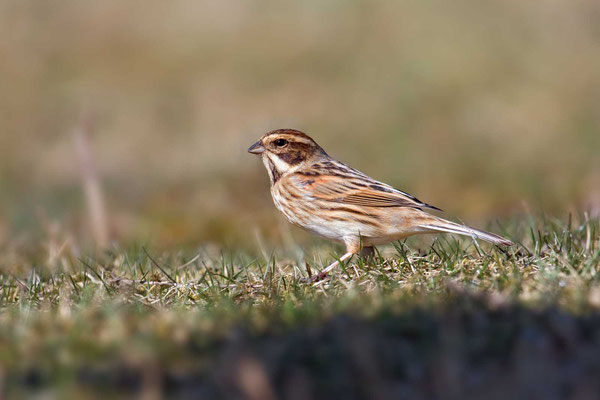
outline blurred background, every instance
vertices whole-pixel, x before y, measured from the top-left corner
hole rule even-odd
[[[311,135],[334,157],[447,211],[447,215],[480,226],[497,219],[539,211],[563,217],[570,212],[600,209],[600,3],[595,0],[525,2],[517,0],[400,1],[210,2],[178,0],[169,2],[1,1],[0,11],[0,244],[27,242],[58,232],[69,232],[74,242],[151,242],[160,247],[195,246],[203,243],[256,247],[256,234],[276,244],[285,223],[270,200],[267,174],[258,158],[245,152],[267,130],[284,127],[300,129]],[[304,241],[302,234],[292,230],[294,237]]]

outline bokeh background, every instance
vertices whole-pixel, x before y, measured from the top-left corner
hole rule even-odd
[[[27,1],[0,1],[0,243],[30,243],[55,231],[70,232],[75,242],[86,243],[99,235],[123,242],[150,242],[162,247],[208,244],[255,247],[257,237],[278,243],[285,225],[271,203],[266,172],[257,158],[245,152],[248,146],[268,130],[287,126],[308,132],[333,156],[441,208],[467,222],[481,226],[495,219],[540,212],[565,217],[570,211],[593,212],[600,207],[600,2],[595,0],[495,1],[339,1],[267,2],[161,1],[43,2]],[[304,240],[301,232],[291,231],[296,240]]]

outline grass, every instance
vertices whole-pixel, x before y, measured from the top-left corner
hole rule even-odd
[[[237,250],[226,251],[208,247],[199,250],[159,253],[141,246],[117,247],[93,255],[77,252],[74,246],[64,245],[47,257],[33,254],[17,257],[6,251],[0,279],[0,383],[5,394],[24,397],[38,392],[53,397],[82,397],[130,395],[185,397],[192,396],[253,398],[388,397],[395,394],[413,397],[475,397],[489,393],[502,393],[507,396],[546,395],[555,389],[578,398],[596,387],[600,361],[582,355],[600,353],[600,277],[600,232],[598,219],[532,219],[506,227],[507,234],[520,244],[507,252],[442,235],[426,249],[399,241],[371,259],[354,258],[325,281],[313,285],[301,284],[301,278],[326,266],[341,250],[330,247],[317,248],[315,259],[303,264],[283,258],[258,256]],[[535,387],[548,374],[562,375],[555,383]],[[506,389],[486,392],[506,384]]]

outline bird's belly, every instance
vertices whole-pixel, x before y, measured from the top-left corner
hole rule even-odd
[[[272,198],[277,209],[285,216],[287,220],[293,224],[325,238],[336,241],[343,241],[344,237],[358,234],[358,230],[350,223],[346,221],[337,221],[326,218],[321,213],[317,204],[308,200],[302,200],[298,199],[291,201],[283,195],[277,190],[272,190]]]
[[[317,202],[307,200],[290,202],[284,195],[274,190],[272,193],[274,203],[278,210],[283,213],[289,222],[313,233],[331,240],[343,242],[345,238],[357,238],[361,236],[378,236],[381,232],[377,225],[370,221],[360,221],[352,216],[345,213],[340,213],[324,212]]]
[[[358,236],[358,232],[355,227],[349,227],[342,224],[330,221],[316,219],[306,224],[300,226],[303,228],[313,233],[331,240],[338,241],[343,241],[346,237]]]
[[[351,205],[334,206],[307,198],[293,198],[288,192],[282,192],[276,188],[272,188],[272,197],[275,205],[291,223],[320,236],[336,241],[345,241],[352,238],[357,239],[361,238],[363,245],[375,245],[384,244],[416,234],[425,233],[423,229],[414,223],[422,215],[422,211],[409,208],[385,209],[386,214],[380,210],[361,208],[356,209]]]
[[[343,241],[343,238],[357,233],[356,229],[353,230],[345,224],[336,223],[335,221],[329,221],[319,217],[313,212],[301,210],[296,210],[292,212],[288,209],[284,207],[281,207],[276,203],[278,209],[283,213],[287,220],[293,224],[309,231],[317,235],[336,241]]]

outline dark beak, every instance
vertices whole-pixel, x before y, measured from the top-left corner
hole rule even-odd
[[[263,146],[261,144],[259,140],[258,142],[254,143],[248,150],[249,153],[256,154],[260,154],[264,152],[265,150]]]

